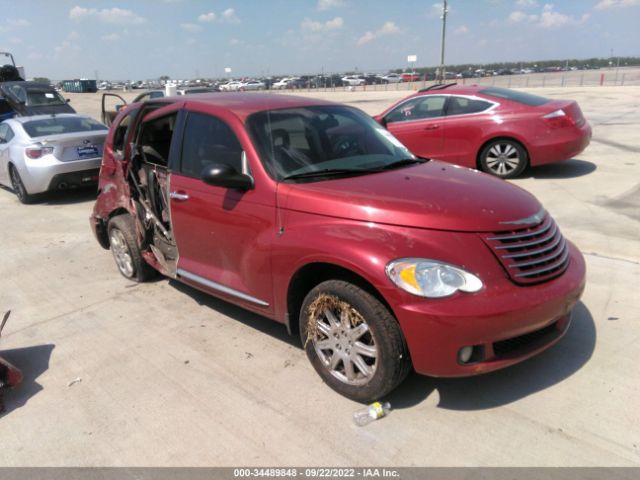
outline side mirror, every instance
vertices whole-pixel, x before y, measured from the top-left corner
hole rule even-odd
[[[201,174],[201,180],[205,183],[209,185],[242,190],[248,190],[254,188],[254,182],[251,176],[238,172],[231,166],[224,164],[213,164],[204,168]]]

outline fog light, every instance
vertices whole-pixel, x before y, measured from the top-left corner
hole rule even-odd
[[[464,364],[468,363],[472,356],[473,352],[473,346],[465,346],[459,350],[458,357],[459,363]]]

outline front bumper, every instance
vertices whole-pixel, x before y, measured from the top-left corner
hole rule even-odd
[[[33,160],[27,158],[22,166],[18,166],[18,170],[22,180],[29,194],[35,194],[58,188],[80,186],[97,184],[100,165],[101,161],[101,157],[73,161],[61,162],[51,155],[47,155],[39,159]]]
[[[481,291],[476,294],[459,293],[446,299],[414,301],[401,304],[394,309],[406,339],[415,370],[421,374],[447,377],[466,376],[488,372],[518,363],[546,349],[558,341],[568,329],[572,310],[584,290],[586,270],[583,257],[573,244],[569,244],[570,262],[566,271],[560,276],[550,281],[532,286],[517,286],[513,284],[496,292]],[[460,349],[467,346],[474,346],[474,355],[469,363],[462,364],[459,360]]]

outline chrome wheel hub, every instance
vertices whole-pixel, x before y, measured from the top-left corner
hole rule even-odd
[[[487,154],[486,162],[489,169],[498,175],[503,176],[508,174],[520,166],[521,159],[517,149],[512,144],[506,143],[499,143],[492,147]]]
[[[373,376],[376,370],[378,351],[374,338],[367,323],[362,319],[354,325],[349,312],[343,309],[337,310],[330,308],[325,308],[316,320],[316,334],[313,339],[313,346],[319,358],[332,375],[344,383],[351,385],[362,385],[367,383]]]
[[[126,277],[129,278],[133,277],[134,272],[133,261],[123,233],[119,230],[115,228],[111,230],[109,238],[110,240],[110,247],[117,265],[122,274]]]

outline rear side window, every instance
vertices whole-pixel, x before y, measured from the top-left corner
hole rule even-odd
[[[8,124],[4,123],[0,124],[0,142],[5,143],[9,142],[14,136],[14,134],[12,130]]]
[[[508,89],[495,87],[489,87],[479,91],[479,93],[489,96],[506,99],[512,101],[530,106],[541,106],[551,101],[546,98],[526,93]]]
[[[439,117],[444,114],[445,96],[427,95],[412,98],[397,107],[388,114],[385,119],[388,123],[419,120]]]
[[[479,113],[488,109],[493,105],[489,102],[463,97],[451,96],[446,108],[446,115],[456,115]]]
[[[85,132],[104,131],[108,130],[105,125],[91,118],[85,117],[77,117],[55,117],[30,121],[23,123],[23,128],[30,137],[38,137],[47,135],[51,135],[72,133]]]
[[[227,124],[218,118],[201,113],[189,112],[185,125],[180,168],[183,175],[200,178],[203,170],[207,165],[216,164],[223,164],[231,166],[238,172],[242,171],[242,147],[235,134]]]

